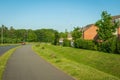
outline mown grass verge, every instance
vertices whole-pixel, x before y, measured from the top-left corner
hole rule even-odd
[[[11,49],[5,53],[1,56],[0,57],[0,80],[2,80],[3,73],[5,69],[6,65],[7,62],[9,58],[16,49],[17,48],[12,48],[14,49]]]
[[[78,49],[66,47],[56,46],[44,44],[39,44],[41,45],[37,45],[33,46],[33,48],[37,53],[39,55],[51,63],[58,68],[62,70],[68,74],[72,76],[77,80],[120,80],[119,75],[120,75],[119,71],[120,67],[120,62],[119,64],[120,59],[120,55],[108,54],[100,52],[87,50]]]

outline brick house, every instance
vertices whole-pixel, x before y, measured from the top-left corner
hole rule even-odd
[[[83,35],[82,34],[83,39],[88,40],[96,40],[97,38],[97,31],[96,30],[98,29],[97,26],[93,25],[95,24],[92,24],[88,25],[82,28],[81,30]],[[118,28],[117,28],[115,33],[113,34],[117,36],[118,36],[119,40],[120,38],[120,23]],[[116,15],[118,16],[112,16],[112,18],[113,22],[118,21],[120,22],[120,15]]]
[[[95,30],[99,29],[93,24],[89,24],[91,25],[88,25],[83,28],[82,27],[82,32],[83,34],[82,35],[83,39],[88,40],[93,40],[94,38],[94,41],[97,37],[97,31]]]

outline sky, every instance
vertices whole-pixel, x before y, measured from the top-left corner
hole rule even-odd
[[[3,24],[9,28],[11,26],[12,26],[16,29],[31,29],[36,30],[34,29],[48,28],[57,30],[61,32],[64,32],[66,28],[68,31],[72,31],[74,28],[75,27],[80,26],[78,27],[83,27],[89,24],[90,24],[94,23],[101,18],[101,15],[102,11],[106,11],[113,16],[114,15],[120,15],[120,0],[0,0],[0,26]]]

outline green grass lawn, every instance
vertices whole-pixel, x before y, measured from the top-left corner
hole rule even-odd
[[[62,70],[72,76],[77,80],[120,80],[120,55],[114,54],[105,53],[96,51],[85,50],[81,49],[71,48],[69,47],[55,46],[48,44],[39,44],[41,45],[37,45],[33,46],[33,48],[37,53],[37,54],[41,56],[58,68]]]
[[[1,56],[0,57],[0,80],[2,80],[2,76],[6,66],[6,64],[9,58],[16,49],[17,48],[12,48],[14,49],[11,49],[5,53]]]

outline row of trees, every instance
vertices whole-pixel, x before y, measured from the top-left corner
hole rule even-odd
[[[50,29],[40,29],[34,30],[30,29],[26,30],[28,29],[16,29],[12,27],[9,28],[4,25],[3,24],[0,28],[0,35],[1,37],[0,42],[3,43],[13,43],[28,42],[50,42],[56,44],[58,43],[58,37],[59,39],[58,32],[56,30]]]

